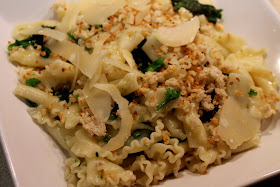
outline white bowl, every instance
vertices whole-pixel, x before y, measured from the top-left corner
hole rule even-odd
[[[26,111],[27,106],[12,94],[17,82],[16,67],[7,60],[7,41],[11,39],[10,35],[12,27],[16,23],[34,21],[48,18],[52,15],[48,8],[53,2],[53,0],[38,1],[38,0],[11,0],[0,2],[0,60],[1,65],[0,72],[1,77],[0,82],[2,89],[0,93],[1,102],[0,107],[0,131],[1,139],[11,170],[15,185],[21,187],[58,187],[67,186],[64,177],[64,163],[65,157],[60,148],[31,118]],[[210,167],[208,174],[204,175],[194,174],[187,171],[180,172],[178,178],[164,181],[159,184],[165,186],[237,186],[249,184],[265,178],[280,172],[280,129],[279,114],[272,119],[264,121],[262,128],[261,144],[256,148],[234,156],[230,159],[219,166]],[[280,17],[267,0],[216,0],[216,6],[223,9],[223,14],[224,24],[227,31],[243,37],[248,41],[250,45],[257,48],[262,47],[266,48],[268,55],[266,59],[266,65],[276,73],[278,78],[280,74]]]

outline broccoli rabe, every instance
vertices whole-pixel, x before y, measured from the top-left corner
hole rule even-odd
[[[57,27],[55,26],[51,26],[41,25],[42,29],[43,28],[55,29]]]
[[[194,15],[203,14],[207,17],[209,22],[216,23],[217,21],[217,19],[221,19],[222,17],[222,13],[221,15],[222,9],[216,9],[214,6],[210,5],[199,4],[198,0],[172,0],[173,5],[175,10],[177,11],[182,7],[186,8],[187,9],[193,13]]]
[[[162,57],[158,58],[157,60],[150,64],[149,65],[144,71],[145,72],[151,71],[152,72],[159,71],[163,66],[164,68],[164,58]]]
[[[38,85],[41,81],[39,79],[35,78],[30,78],[32,79],[27,79],[26,81],[26,85],[29,86],[34,87]]]
[[[252,89],[250,89],[250,92],[249,90],[248,94],[253,96],[257,96],[257,91],[256,91]]]
[[[75,41],[76,44],[78,44],[78,42],[79,38],[75,38],[73,34],[70,32],[68,32],[67,35],[74,41]]]
[[[25,39],[20,41],[16,40],[15,43],[13,43],[8,46],[8,50],[11,51],[13,47],[16,47],[14,46],[25,48],[31,45],[34,46],[36,44],[43,46],[44,42],[43,41],[43,35],[33,35],[29,36],[29,37]]]
[[[158,105],[157,104],[157,108],[156,106],[157,110],[161,109],[161,108],[170,102],[170,101],[175,99],[179,97],[180,95],[180,91],[176,89],[168,88],[166,88],[166,94],[165,92],[166,97],[165,101],[162,103]]]

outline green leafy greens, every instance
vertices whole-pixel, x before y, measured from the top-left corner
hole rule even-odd
[[[157,110],[159,110],[164,106],[170,102],[170,101],[175,99],[179,97],[180,95],[180,91],[176,89],[168,88],[166,88],[166,94],[165,92],[166,97],[165,101],[162,103],[158,105],[157,104],[157,108],[156,106]]]
[[[67,35],[74,41],[75,41],[76,44],[78,44],[78,42],[79,38],[75,38],[73,34],[70,32],[68,32]]]
[[[52,52],[51,51],[51,50],[44,46],[42,46],[41,51],[45,52],[45,55],[40,54],[41,57],[45,58],[49,58]]]
[[[68,104],[69,100],[69,95],[73,93],[74,92],[71,92],[67,89],[60,89],[62,90],[57,90],[53,92],[54,97],[55,96],[58,96],[61,101],[65,100]]]
[[[57,27],[55,26],[51,26],[41,25],[42,29],[43,28],[55,29]]]
[[[38,104],[31,101],[27,99],[26,100],[26,104],[30,107],[34,108],[38,107]]]
[[[110,134],[109,136],[104,137],[103,141],[105,142],[109,142],[109,141],[111,138]]]
[[[149,65],[144,71],[145,72],[151,71],[152,72],[159,71],[163,66],[164,68],[164,58],[162,57],[158,58],[157,60],[150,64]]]
[[[253,96],[257,96],[257,91],[256,91],[252,89],[250,89],[250,92],[249,90],[248,94]]]
[[[27,79],[26,81],[26,85],[29,86],[34,87],[38,85],[41,81],[39,79],[35,78],[30,78],[32,79]]]
[[[172,3],[174,7],[175,11],[177,11],[182,7],[183,7],[187,9],[193,13],[195,15],[203,14],[207,17],[209,22],[216,23],[217,21],[217,19],[221,19],[222,17],[222,13],[221,15],[222,9],[216,9],[214,6],[210,5],[199,4],[198,0],[172,0]]]
[[[43,35],[33,35],[29,36],[29,37],[25,39],[20,41],[16,40],[15,43],[13,43],[8,46],[8,50],[11,51],[13,47],[18,46],[16,47],[21,47],[25,48],[31,45],[34,46],[36,44],[43,46],[44,42],[43,41]]]
[[[118,108],[119,110],[118,104],[115,104],[113,108],[109,117],[109,120],[115,120],[117,117],[117,113],[116,115]]]
[[[44,36],[42,35],[30,35],[29,37],[25,39],[20,41],[16,40],[15,43],[13,43],[8,46],[8,50],[11,51],[13,47],[20,47],[25,48],[31,45],[34,47],[35,47],[35,43],[37,45],[41,45],[41,51],[45,52],[45,55],[39,55],[44,58],[49,58],[52,52],[48,48],[44,46]]]

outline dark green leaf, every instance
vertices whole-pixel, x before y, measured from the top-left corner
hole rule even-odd
[[[146,72],[150,71],[152,72],[159,71],[163,66],[164,68],[164,59],[165,58],[161,57],[159,58],[148,66],[144,71]]]
[[[117,114],[117,111],[119,108],[117,103],[116,102],[113,108],[109,117],[109,120],[115,120],[117,117],[116,112]]]
[[[94,26],[97,28],[102,28],[103,27],[102,24],[95,24]]]
[[[31,101],[27,99],[26,100],[26,104],[30,107],[34,108],[38,107],[38,104]]]
[[[134,92],[133,92],[130,94],[123,97],[129,101],[130,104],[135,98],[136,97]]]
[[[75,41],[76,44],[78,44],[78,42],[79,38],[75,38],[73,34],[70,32],[68,32],[67,35],[74,41]]]
[[[35,78],[30,78],[32,79],[27,79],[26,81],[26,85],[29,86],[34,87],[38,85],[41,81],[39,79]]]
[[[42,29],[43,28],[55,29],[57,27],[55,26],[51,26],[41,25]]]
[[[179,97],[180,95],[180,91],[176,89],[168,88],[166,88],[166,94],[165,92],[166,97],[165,101],[162,103],[158,105],[157,104],[157,108],[156,106],[157,110],[161,109],[161,108],[170,102],[170,101],[175,99]]]
[[[142,71],[144,74],[145,69],[147,69],[147,67],[148,67],[150,63],[149,62],[151,61],[144,51],[142,50],[142,46],[145,44],[146,40],[144,39],[138,46],[137,48],[132,51],[132,54],[135,61],[138,67],[138,70]]]
[[[257,91],[256,91],[252,89],[249,89],[251,90],[247,93],[252,96],[257,96]]]
[[[71,93],[69,90],[65,89],[63,89],[59,90],[53,91],[53,95],[56,96],[58,96],[61,101],[65,100],[68,104],[69,100],[69,95],[73,93],[73,90]]]
[[[8,50],[11,51],[13,47],[16,47],[14,46],[25,48],[31,45],[34,46],[36,44],[43,46],[44,42],[43,41],[43,35],[33,35],[29,36],[29,37],[25,39],[20,41],[16,40],[15,43],[13,43],[8,46]]]
[[[45,53],[45,55],[43,56],[40,54],[41,57],[45,58],[49,58],[52,52],[51,51],[51,50],[44,46],[42,46],[41,51],[44,51]]]
[[[109,120],[114,120],[118,117],[117,116],[111,113],[109,117]]]
[[[89,47],[85,46],[85,50],[89,51],[92,50],[94,49],[91,47]]]
[[[186,8],[187,9],[193,13],[195,15],[203,14],[207,17],[209,22],[216,23],[217,21],[217,19],[221,19],[222,17],[222,13],[221,15],[222,9],[216,9],[214,6],[210,5],[199,4],[198,0],[172,0],[172,1],[175,11],[177,11],[182,7]]]
[[[104,137],[103,141],[105,142],[109,142],[109,141],[111,138],[110,134],[109,136]]]
[[[139,137],[140,135],[141,137],[141,132],[139,130],[135,130],[133,134],[133,138],[135,139]]]
[[[89,29],[89,32],[92,28],[92,25],[89,25],[88,31]]]
[[[222,73],[226,76],[229,76],[229,73]]]

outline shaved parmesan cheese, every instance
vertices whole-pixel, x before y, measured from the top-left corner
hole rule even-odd
[[[42,29],[42,25],[51,26],[56,26],[58,23],[58,21],[54,20],[44,20],[46,21],[34,22],[30,23],[18,24],[16,25],[13,31],[12,36],[15,40],[21,40],[25,39],[30,36],[30,35],[35,33],[39,30]]]
[[[127,73],[116,85],[118,89],[119,89],[122,94],[123,95],[127,95],[137,90],[141,87],[138,82],[137,80],[138,76],[136,73]]]
[[[102,24],[108,17],[113,15],[114,14],[126,4],[126,1],[124,0],[80,0],[79,3],[79,7],[82,13],[85,17],[86,22],[93,25],[96,24]]]
[[[110,64],[116,67],[129,72],[134,72],[137,70],[134,70],[128,66],[124,64],[118,62],[108,58],[105,58],[105,63]]]
[[[82,48],[80,46],[73,43],[67,40],[61,41],[63,42],[52,41],[47,43],[46,46],[53,52],[65,58],[75,65],[77,66],[77,61],[79,57],[79,68],[81,72],[90,78],[92,78],[98,69],[98,68],[102,62],[103,58],[105,54],[102,54],[102,53],[101,49],[104,43],[110,35],[111,34],[105,33],[101,34],[99,40],[96,42],[94,50],[92,55],[90,55]]]
[[[88,80],[85,85],[84,90],[83,88],[83,93],[85,97],[87,103],[91,111],[94,115],[96,119],[97,119],[101,122],[106,122],[108,119],[111,112],[112,99],[111,98],[110,94],[105,91],[99,89],[94,87],[92,88],[90,88],[90,80]],[[102,77],[99,82],[102,83],[107,83],[106,77]]]
[[[160,56],[157,54],[156,50],[158,50],[162,45],[154,35],[153,34],[147,38],[147,40],[143,46],[142,49],[146,54],[152,61],[156,61]]]
[[[260,127],[260,120],[257,119],[251,116],[247,109],[241,108],[238,103],[234,98],[230,96],[225,102],[221,112],[221,116],[219,121],[218,134],[221,138],[223,140],[229,145],[231,149],[235,149],[243,143],[251,139],[257,134],[259,133]]]
[[[118,134],[114,137],[104,146],[103,147],[104,149],[109,151],[113,151],[122,147],[122,145],[123,147],[125,142],[131,134],[131,130],[133,122],[133,118],[129,110],[128,105],[129,104],[127,100],[126,99],[122,97],[120,92],[116,86],[112,84],[96,84],[95,87],[101,90],[103,90],[109,93],[113,99],[118,105],[119,106],[119,110],[118,112],[120,116],[121,120],[121,126]]]
[[[146,10],[148,6],[147,4],[151,2],[151,0],[127,0],[127,2],[128,6],[137,10],[142,11]]]
[[[254,84],[253,83],[248,76],[235,73],[230,73],[229,76],[229,78],[227,82],[227,91],[228,95],[234,97],[241,107],[245,108],[246,107],[247,107],[249,100],[249,96],[248,92],[250,91],[250,85]]]
[[[67,36],[66,35],[66,34],[59,31],[47,28],[39,30],[36,34],[44,35],[52,38],[56,40],[61,41],[65,40]]]
[[[79,11],[78,4],[75,2],[69,2],[66,12],[63,18],[59,24],[57,26],[57,30],[58,30],[65,33],[69,32],[76,23],[78,16]]]
[[[163,44],[167,46],[175,47],[179,47],[180,46],[185,45],[193,41],[199,29],[200,25],[199,19],[196,15],[193,19],[178,26],[170,28],[165,27],[161,27],[157,30],[156,34],[156,38]]]
[[[133,60],[133,56],[131,52],[125,49],[121,49],[122,54],[126,61],[130,67],[132,69],[138,70],[136,69],[138,69],[134,59]]]
[[[142,34],[143,28],[139,27],[129,27],[122,33],[118,42],[120,47],[121,48],[129,50],[127,51],[132,51],[134,49],[145,39],[143,35]]]
[[[45,45],[53,52],[63,57],[68,60],[77,67],[77,61],[79,57],[79,67],[79,68],[81,72],[90,78],[92,78],[98,67],[99,66],[102,59],[102,57],[100,54],[99,58],[94,58],[85,51],[79,46],[67,40],[61,41],[63,42],[53,41]],[[78,55],[79,52],[79,56]]]

